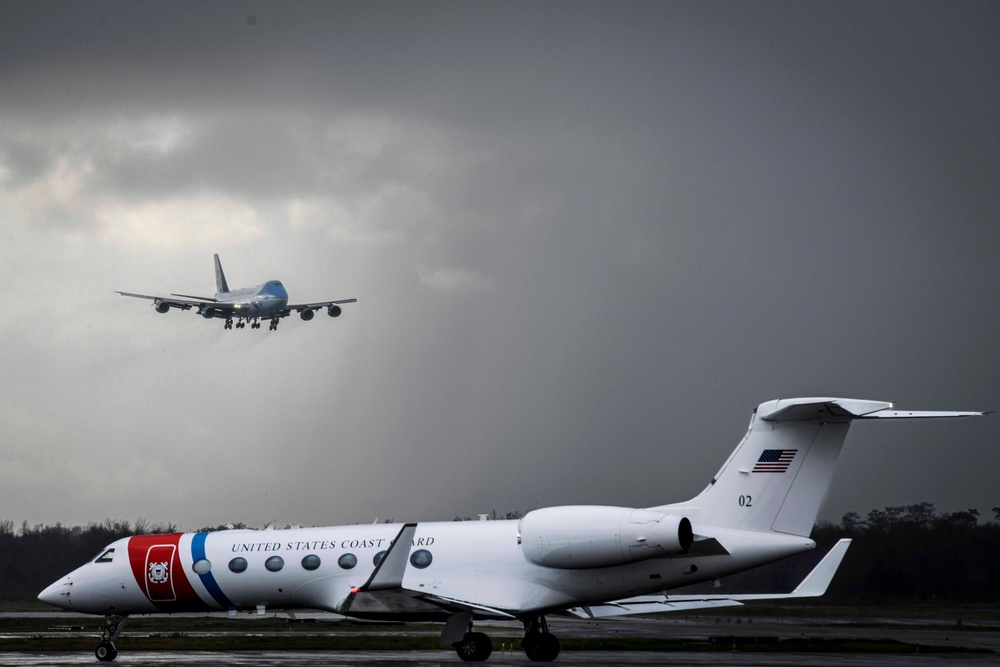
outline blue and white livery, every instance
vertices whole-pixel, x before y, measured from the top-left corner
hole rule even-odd
[[[276,330],[280,319],[296,311],[303,320],[311,320],[318,309],[326,308],[329,317],[338,317],[342,311],[340,304],[354,303],[358,300],[354,298],[331,301],[288,305],[289,293],[280,281],[272,280],[250,288],[230,290],[224,274],[218,254],[214,255],[217,291],[214,297],[201,297],[177,294],[166,297],[147,295],[118,291],[120,295],[153,300],[153,307],[160,313],[166,313],[172,308],[184,310],[196,308],[197,313],[208,319],[220,318],[225,320],[225,329],[244,328],[248,322],[252,328],[260,328],[262,320],[270,320],[270,330]]]

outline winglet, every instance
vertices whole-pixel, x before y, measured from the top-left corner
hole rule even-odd
[[[796,597],[818,597],[824,595],[839,567],[851,543],[851,539],[845,538],[838,541],[817,565],[789,595]]]
[[[756,600],[819,597],[825,594],[828,587],[840,566],[852,540],[848,538],[844,538],[838,541],[792,592],[785,594],[739,594],[724,596],[732,600]]]
[[[744,601],[816,597],[824,595],[840,565],[851,543],[850,539],[845,538],[838,541],[833,547],[792,592],[783,594],[777,593],[753,594],[673,595],[643,596],[567,609],[566,613],[573,616],[590,619],[650,613],[700,609],[742,605]]]

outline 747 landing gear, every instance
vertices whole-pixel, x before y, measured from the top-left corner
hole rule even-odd
[[[544,617],[540,616],[530,621],[525,621],[525,636],[522,642],[522,647],[530,660],[541,662],[550,662],[555,660],[561,650],[557,637],[549,632],[547,624]]]
[[[229,330],[233,328],[233,322],[232,318],[228,318],[225,320],[225,324],[224,328],[225,330]]]
[[[106,618],[106,626],[101,635],[101,640],[95,651],[95,655],[99,661],[109,662],[115,660],[118,653],[115,642],[120,635],[124,627],[127,616],[121,615],[108,615]]]
[[[278,326],[279,320],[278,318],[272,318],[270,324],[269,330],[276,331]]]

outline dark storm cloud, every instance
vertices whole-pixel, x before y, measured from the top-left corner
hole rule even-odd
[[[993,336],[1000,322],[995,283],[1000,152],[994,127],[1000,100],[996,10],[990,4],[588,3],[18,3],[0,8],[0,202],[4,279],[36,307],[2,323],[4,366],[16,381],[0,388],[0,425],[7,440],[3,502],[14,519],[78,522],[133,511],[192,527],[225,521],[328,523],[386,517],[422,519],[563,503],[660,504],[697,494],[736,444],[756,403],[780,396],[826,394],[895,400],[901,407],[991,409],[1000,404]],[[992,506],[995,423],[857,425],[824,515],[927,500],[947,510]],[[337,321],[286,321],[274,337],[232,334],[183,312],[160,316],[110,290],[211,292],[211,252],[220,252],[233,285],[280,277],[302,300],[355,295],[362,300]],[[56,496],[42,473],[61,463],[75,471]],[[940,466],[941,443],[965,453]]]

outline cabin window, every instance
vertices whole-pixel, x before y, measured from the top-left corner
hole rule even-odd
[[[384,550],[379,552],[374,556],[373,560],[373,564],[377,566],[382,560],[385,556],[387,552]]]
[[[94,562],[97,563],[105,563],[112,562],[113,560],[115,549],[113,548],[109,548],[102,553]]]
[[[411,564],[416,568],[423,569],[429,566],[433,559],[432,555],[427,549],[419,549],[411,554],[410,559]]]
[[[338,560],[338,564],[341,568],[346,569],[350,569],[354,568],[357,564],[357,558],[354,554],[348,553],[344,553]]]
[[[199,559],[193,563],[192,568],[196,574],[203,575],[209,573],[211,570],[211,562],[206,559]]]
[[[278,572],[283,568],[284,564],[283,559],[279,556],[272,556],[265,561],[265,566],[267,570],[274,572]]]
[[[236,573],[240,573],[245,572],[248,566],[248,563],[246,559],[241,557],[237,557],[232,559],[229,563],[229,568],[232,572]]]
[[[320,557],[313,554],[311,554],[304,557],[301,562],[302,567],[306,570],[311,571],[318,569],[320,567],[321,561]]]

